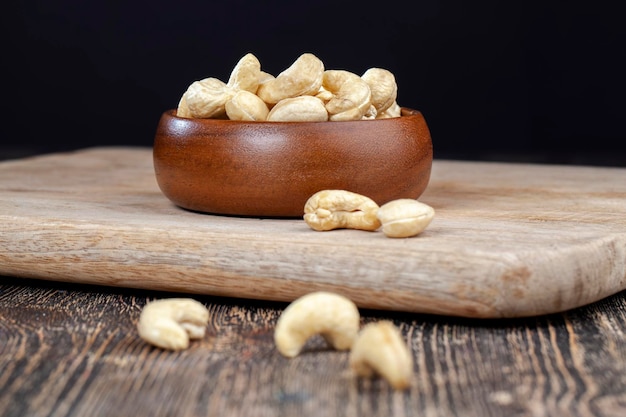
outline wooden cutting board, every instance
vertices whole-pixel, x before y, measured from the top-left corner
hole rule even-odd
[[[195,213],[179,209],[161,194],[154,177],[151,148],[90,148],[0,163],[0,275],[267,300],[288,301],[315,289],[343,293],[365,308],[488,318],[528,316],[558,312],[590,303],[626,289],[626,169],[435,160],[430,184],[420,200],[434,207],[437,215],[427,230],[417,237],[406,239],[389,239],[380,232],[345,230],[315,232],[299,219],[288,220],[228,217]]]

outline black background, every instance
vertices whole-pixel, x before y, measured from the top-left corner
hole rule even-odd
[[[541,162],[626,166],[626,147],[624,69],[624,17],[615,1],[613,10],[601,2],[511,1],[401,1],[389,2],[315,1],[137,1],[34,0],[5,3],[2,13],[3,60],[3,158],[24,153],[59,151],[102,145],[151,146],[160,113],[176,106],[181,95],[192,81],[211,76],[226,81],[235,63],[248,51],[256,55],[265,71],[276,74],[289,66],[302,52],[314,52],[329,69],[346,69],[360,74],[370,67],[384,67],[395,74],[399,89],[398,104],[423,111],[432,133],[435,157],[498,160],[506,161],[529,158]]]

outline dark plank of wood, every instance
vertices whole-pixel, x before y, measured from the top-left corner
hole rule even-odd
[[[284,303],[258,302],[193,295],[208,306],[212,315],[206,338],[180,353],[165,352],[147,345],[138,338],[135,327],[141,309],[148,300],[167,297],[174,294],[0,277],[0,413],[3,417],[46,416],[198,416],[217,415],[240,416],[541,416],[626,416],[626,295],[625,291],[597,303],[565,313],[525,319],[484,320],[362,310],[363,322],[389,318],[400,326],[409,343],[415,359],[414,384],[408,392],[395,392],[382,380],[355,380],[348,369],[347,354],[327,350],[320,338],[311,340],[304,353],[291,361],[280,356],[273,345],[273,327]]]

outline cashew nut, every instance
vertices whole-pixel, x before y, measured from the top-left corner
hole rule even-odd
[[[256,94],[269,105],[277,103],[281,100],[304,95],[315,95],[322,84],[322,80],[324,69],[324,65],[322,61],[314,55],[310,53],[304,53],[297,58],[292,65],[278,75],[274,79],[270,79],[260,84]]]
[[[274,75],[271,74],[261,70],[260,72],[259,79],[259,86],[262,84],[274,79],[275,79]],[[257,89],[258,91],[258,86]]]
[[[267,121],[297,122],[312,121],[316,122],[328,120],[328,114],[322,100],[313,96],[305,96],[284,99],[275,104],[267,116]]]
[[[188,88],[184,94],[184,98],[192,118],[219,118],[225,116],[225,103],[234,96],[235,91],[231,89],[223,82],[216,78],[210,77],[192,83]]]
[[[325,70],[323,76],[323,81],[322,85],[324,89],[330,91],[334,96],[326,104],[326,108],[329,114],[329,120],[333,121],[352,120],[360,120],[370,108],[371,102],[371,92],[367,83],[359,76],[351,72],[343,70]]]
[[[189,345],[190,339],[199,339],[204,337],[209,317],[208,309],[196,300],[185,298],[171,298],[148,302],[141,312],[138,324],[138,330],[140,337],[149,343],[164,349],[177,350],[186,349]]]
[[[401,116],[401,106],[399,106],[397,102],[394,102],[388,109],[384,111],[377,114],[376,118],[379,119],[383,119],[399,117]]]
[[[323,101],[325,105],[328,101],[329,101],[334,97],[333,93],[327,90],[322,86],[319,90],[315,96],[316,97]]]
[[[311,196],[306,202],[304,208],[304,221],[313,229],[319,231],[325,231],[343,228],[355,229],[371,231],[378,229],[381,225],[380,221],[377,217],[377,213],[379,206],[370,198],[353,192],[342,190],[322,190]]]
[[[357,306],[349,299],[341,295],[330,292],[319,291],[304,295],[289,304],[278,319],[275,329],[274,338],[277,348],[282,355],[292,358],[298,355],[308,339],[315,335],[321,335],[329,345],[338,350],[349,350],[358,334],[360,323],[360,316]]]
[[[256,93],[258,87],[262,76],[261,65],[258,59],[253,54],[249,53],[240,59],[232,71],[227,84],[228,87],[236,91],[247,91],[252,93]]]
[[[369,68],[361,77],[368,85],[371,91],[371,102],[379,113],[386,111],[395,101],[397,97],[397,85],[394,75],[388,70],[380,68]]]
[[[260,63],[256,57],[252,54],[248,53],[239,60],[231,73],[227,84],[217,78],[211,77],[196,81],[191,84],[183,95],[179,104],[177,114],[182,117],[203,118],[221,118],[226,116],[226,103],[231,100],[238,91],[247,91],[255,93],[259,85],[262,75],[260,68]]]
[[[363,116],[362,119],[365,120],[372,120],[377,118],[378,114],[378,113],[374,105],[370,105],[369,109],[366,112]]]
[[[435,213],[434,209],[428,205],[412,199],[397,199],[384,204],[378,209],[377,216],[382,225],[382,230],[385,235],[389,237],[403,238],[415,236],[422,232],[431,222],[434,217]]]
[[[366,378],[371,378],[376,375],[384,377],[395,389],[405,389],[410,386],[413,369],[413,360],[408,347],[402,337],[400,330],[391,321],[383,320],[365,325],[359,334],[352,347],[349,358],[350,366],[357,375]]]
[[[185,95],[183,95],[180,99],[178,104],[177,109],[176,115],[179,117],[190,118],[192,118],[192,116],[186,101]]]
[[[253,121],[265,121],[268,115],[269,110],[266,104],[256,95],[246,90],[241,90],[234,95],[230,100],[226,102],[225,107],[226,114],[230,120]]]
[[[193,82],[178,101],[177,116],[191,118],[227,118],[232,120],[313,121],[335,121],[383,119],[401,116],[401,108],[397,103],[397,86],[394,75],[390,71],[380,68],[370,68],[361,76],[345,70],[325,70],[323,62],[312,53],[303,53],[286,69],[277,76],[262,71],[260,62],[251,52],[241,58],[233,69],[227,83],[212,77]],[[317,97],[325,107],[325,112],[321,111],[318,103],[308,99],[285,102],[271,115],[271,119],[263,118],[267,106],[267,117],[272,109],[286,99],[309,97]],[[236,94],[243,91],[257,95],[258,101],[249,96]],[[260,106],[259,100],[263,101],[265,106]]]

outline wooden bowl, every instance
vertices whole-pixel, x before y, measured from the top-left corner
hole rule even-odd
[[[189,210],[215,214],[262,217],[303,217],[305,203],[312,194],[323,189],[342,189],[368,196],[380,205],[397,198],[418,198],[426,188],[430,178],[433,154],[430,132],[421,112],[403,107],[401,117],[377,120],[320,122],[247,122],[212,119],[192,119],[177,117],[174,109],[163,113],[157,126],[153,151],[154,168],[158,185],[165,196],[178,206]]]

